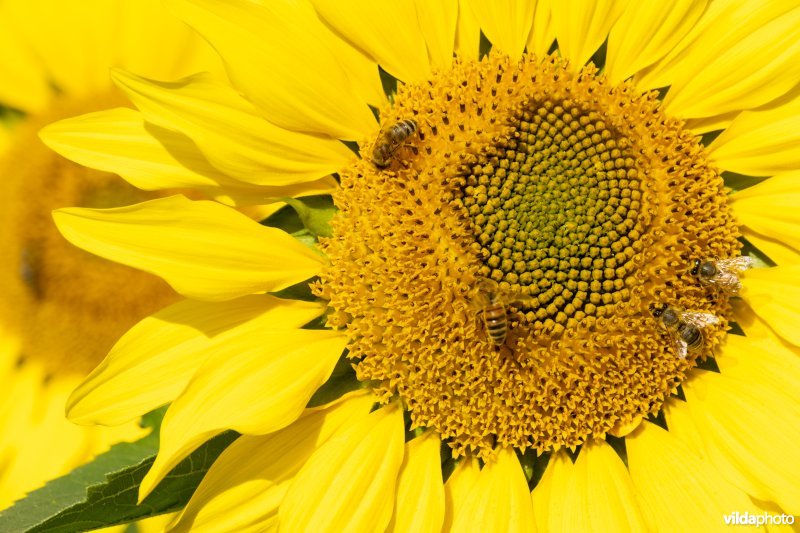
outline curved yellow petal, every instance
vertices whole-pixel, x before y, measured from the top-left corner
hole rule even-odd
[[[227,429],[232,429],[244,434],[265,434],[284,428],[298,418],[314,392],[330,375],[346,344],[346,337],[334,331],[272,329],[250,322],[217,336],[210,345],[204,362],[195,373],[184,390],[171,405],[162,423],[159,453],[152,467],[142,481],[139,492],[141,500],[188,454],[204,442]]]
[[[800,97],[791,102],[764,111],[746,111],[737,116],[732,122],[708,148],[711,161],[723,169],[743,174],[758,176],[772,175],[777,173],[800,170],[800,157],[797,147],[800,142]]]
[[[503,531],[508,532],[531,532],[536,530],[530,493],[523,471],[513,450],[506,448],[498,452],[495,460],[487,463],[481,471],[471,490],[457,509],[452,526],[452,531],[469,532]]]
[[[531,493],[533,510],[538,530],[546,532],[551,531],[559,531],[559,522],[565,518],[561,515],[564,510],[562,503],[555,495],[563,494],[571,490],[571,473],[574,467],[566,451],[562,450],[551,454],[544,472],[540,480]],[[552,517],[550,513],[557,513]]]
[[[741,228],[742,235],[768,257],[778,265],[800,264],[800,252],[773,238],[767,237],[762,234],[752,231],[747,225]]]
[[[188,532],[243,531],[247,528],[276,528],[278,508],[291,482],[316,449],[326,442],[343,427],[367,415],[375,401],[375,396],[364,393],[321,410],[309,410],[295,422],[284,429],[269,435],[259,436],[240,436],[215,461],[170,530],[175,533]]]
[[[463,508],[463,504],[467,496],[471,491],[477,482],[480,471],[480,466],[478,460],[473,457],[463,457],[458,463],[445,484],[445,514],[443,531],[452,531],[452,525],[456,516],[463,512],[467,512]]]
[[[435,69],[446,69],[451,66],[454,52],[459,4],[458,0],[442,0],[435,2],[427,0],[416,0],[416,6],[420,28],[425,38],[431,67]]]
[[[346,71],[330,47],[328,32],[306,0],[273,0],[266,2],[203,0],[170,0],[169,4],[176,14],[206,38],[220,54],[225,62],[230,79],[273,123],[290,130],[314,133],[356,141],[374,129],[375,120],[367,105],[355,96]]]
[[[480,36],[481,31],[479,24],[467,3],[470,0],[458,0],[458,15],[456,32],[455,51],[459,57],[476,60],[479,58]]]
[[[750,187],[731,196],[731,204],[740,223],[760,234],[769,236],[796,250],[800,250],[800,172],[793,172],[770,178],[754,186]]]
[[[314,276],[322,266],[322,258],[281,230],[259,225],[235,210],[210,201],[191,201],[182,196],[172,196],[125,207],[108,209],[65,208],[54,211],[53,216],[59,230],[72,244],[105,258],[161,276],[180,294],[196,299],[220,301],[258,292],[279,290]]]
[[[398,2],[367,0],[351,0],[345,3],[338,0],[310,0],[320,17],[339,35],[378,62],[382,68],[400,80],[409,83],[424,81],[431,76],[431,67],[423,33],[419,23],[415,1],[410,0]]]
[[[668,56],[663,61],[671,71],[660,76],[672,85],[664,101],[664,108],[670,114],[684,118],[706,117],[757,107],[783,95],[795,86],[800,78],[800,9],[789,2],[723,2],[707,11],[708,19],[697,24],[698,32],[691,32],[682,43],[688,45],[674,55]],[[640,81],[639,87],[653,86],[646,79]],[[657,63],[654,70],[658,70],[663,66]]]
[[[753,339],[729,334],[726,344],[717,356],[722,374],[697,370],[695,379],[684,382],[683,387],[688,403],[684,404],[684,410],[689,412],[694,424],[692,428],[704,442],[708,459],[731,482],[756,498],[775,502],[788,512],[795,515],[800,514],[800,459],[795,452],[795,444],[800,438],[800,395],[796,386],[800,379],[800,358],[790,350],[769,339]],[[681,424],[680,417],[675,420],[671,417],[667,420],[671,430]]]
[[[530,33],[529,34],[527,40],[526,48],[529,53],[534,53],[541,57],[545,56],[549,51],[555,39],[555,32],[552,21],[551,6],[552,0],[536,0],[536,6]]]
[[[355,48],[339,36],[330,32],[329,37],[330,45],[336,55],[346,67],[346,73],[358,98],[374,107],[379,108],[387,103],[388,97],[384,91],[377,62],[370,58],[363,52]],[[370,130],[374,130],[374,126]]]
[[[696,23],[706,8],[709,0],[678,0],[671,2],[630,2],[609,33],[605,70],[610,82],[614,84],[620,83],[640,70],[668,54]]]
[[[378,410],[347,425],[314,453],[294,479],[279,509],[279,528],[285,531],[337,532],[342,531],[384,531],[390,520],[394,504],[397,479],[404,453],[404,427],[402,409],[396,404]]]
[[[113,71],[112,77],[138,107],[148,122],[181,133],[193,141],[210,163],[226,174],[246,183],[277,186],[316,179],[338,170],[357,157],[344,144],[334,139],[286,130],[269,122],[256,114],[257,110],[230,87],[215,82],[209,75],[201,74],[175,82],[154,82],[123,71]]]
[[[223,333],[245,327],[246,331],[273,328],[297,328],[309,322],[324,311],[320,305],[296,300],[283,300],[267,295],[253,295],[225,302],[201,302],[190,300],[179,302],[139,322],[119,340],[100,364],[74,391],[67,402],[67,415],[73,423],[115,425],[132,420],[175,399],[184,389],[192,376],[213,350],[215,338]]]
[[[489,2],[478,0],[467,0],[466,5],[471,9],[483,32],[495,48],[507,54],[515,59],[521,57],[529,36],[533,22],[536,0],[497,0]]]
[[[148,129],[140,112],[126,108],[118,108],[71,118],[50,124],[40,131],[40,136],[46,145],[60,154],[84,166],[118,174],[135,186],[145,190],[186,187],[191,188],[214,187],[233,180],[211,165],[189,139],[167,130],[163,130],[168,136],[168,144],[160,142]]]
[[[571,462],[567,454],[562,451],[552,456],[545,473],[533,492],[534,511],[539,531],[644,531],[646,527],[635,496],[632,482],[623,462],[610,446],[603,441],[593,441],[583,446],[575,463]]]
[[[783,338],[796,346],[800,346],[800,287],[800,265],[789,265],[777,267],[754,269],[746,273],[743,280],[743,289],[740,295],[765,322]]]
[[[386,531],[415,533],[420,532],[439,533],[442,529],[445,511],[445,497],[442,476],[440,454],[441,440],[434,431],[427,431],[422,435],[406,443],[404,457],[397,484],[397,494],[393,517]]]
[[[752,512],[756,510],[746,493],[732,485],[710,464],[702,459],[690,448],[670,433],[651,423],[645,422],[626,441],[628,468],[640,506],[650,529],[654,531],[722,531],[724,527],[723,517],[733,511]]]
[[[551,5],[553,26],[561,55],[570,61],[573,70],[579,70],[591,57],[607,38],[610,30],[613,25],[621,15],[628,4],[628,0],[554,0]]]
[[[683,65],[690,66],[699,61],[699,57],[709,60],[714,56],[707,49],[711,46],[716,46],[712,39],[724,38],[728,46],[743,39],[756,28],[790,9],[790,5],[784,1],[782,6],[780,0],[754,3],[740,2],[736,0],[716,0],[709,3],[704,13],[685,37],[673,47],[669,53],[654,64],[637,73],[635,77],[636,85],[643,90],[667,87],[682,77]],[[741,20],[746,20],[749,24],[742,24]]]
[[[126,108],[118,108],[63,120],[47,126],[40,133],[40,137],[52,150],[82,165],[119,175],[134,186],[144,190],[156,190],[176,188],[193,188],[233,205],[264,204],[275,198],[331,193],[337,186],[331,177],[281,186],[259,186],[235,180],[212,165],[189,138],[177,132],[146,123],[140,112]]]

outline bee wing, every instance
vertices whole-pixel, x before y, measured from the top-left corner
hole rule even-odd
[[[719,323],[719,318],[716,316],[708,313],[696,312],[686,312],[681,315],[681,319],[694,326],[701,329],[707,326]]]
[[[736,272],[742,272],[754,266],[754,261],[752,257],[746,256],[740,256],[734,258],[718,260],[716,263],[717,268],[723,271]]]

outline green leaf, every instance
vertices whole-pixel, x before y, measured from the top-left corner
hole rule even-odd
[[[279,199],[288,204],[261,222],[261,224],[282,229],[291,234],[296,234],[304,230],[314,236],[330,236],[331,229],[329,223],[333,215],[337,210],[333,204],[332,197],[328,195],[307,196],[300,199],[286,197]]]
[[[31,533],[35,532],[68,533],[121,524],[181,509],[186,504],[210,466],[223,450],[239,436],[234,432],[227,432],[207,442],[180,463],[140,505],[136,504],[140,482],[153,463],[158,447],[158,433],[154,432],[137,442],[118,444],[89,463],[62,477],[49,482],[0,514],[0,531]],[[143,423],[154,426],[160,425],[160,413],[154,413]]]
[[[311,199],[305,201],[294,198],[286,197],[281,199],[294,209],[305,229],[314,236],[330,237],[332,233],[330,222],[336,210],[331,201],[327,203],[320,204],[319,202],[314,203]]]

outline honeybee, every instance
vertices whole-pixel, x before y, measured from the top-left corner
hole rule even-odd
[[[417,130],[417,123],[411,119],[405,119],[391,125],[390,127],[382,129],[374,146],[372,152],[372,161],[378,168],[384,168],[389,165],[396,151],[403,142],[411,136],[415,134]]]
[[[748,256],[740,256],[736,258],[716,260],[710,259],[702,260],[695,260],[691,272],[691,274],[697,277],[702,284],[707,285],[715,285],[719,287],[728,294],[737,294],[741,289],[741,283],[739,279],[738,274],[752,267],[754,263],[753,259]]]
[[[485,278],[478,283],[478,292],[472,303],[479,309],[477,313],[480,317],[488,337],[496,347],[504,345],[508,332],[508,314],[506,309],[508,305],[525,303],[531,301],[530,297],[501,289],[498,283],[493,280]]]
[[[660,307],[651,304],[650,310],[653,315],[670,335],[674,342],[680,358],[685,358],[689,352],[698,352],[704,347],[704,340],[702,329],[710,325],[719,323],[719,318],[709,313],[682,311],[664,304]]]

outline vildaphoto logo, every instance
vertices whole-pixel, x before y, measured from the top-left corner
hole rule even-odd
[[[765,525],[777,525],[786,524],[791,525],[795,523],[795,516],[784,514],[771,514],[766,512],[759,514],[754,514],[747,512],[741,513],[737,511],[723,516],[725,525],[754,525],[758,526]]]

